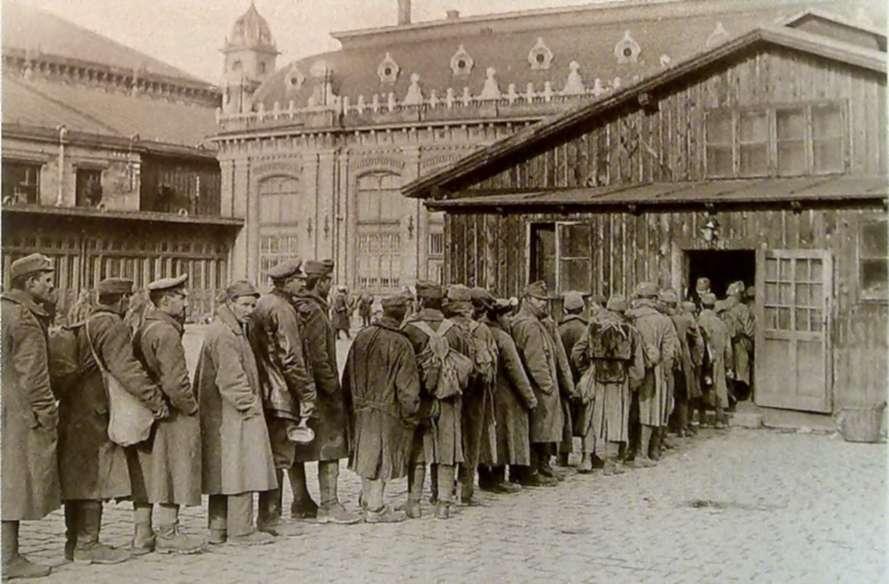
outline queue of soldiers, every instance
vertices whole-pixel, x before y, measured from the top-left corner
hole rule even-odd
[[[694,433],[694,411],[705,424],[704,407],[716,409],[716,425],[724,428],[732,381],[749,384],[749,354],[743,373],[735,356],[739,349],[749,353],[753,325],[741,285],[733,285],[729,301],[719,301],[703,286],[697,288],[700,307],[650,283],[640,284],[631,300],[617,294],[607,299],[574,293],[564,295],[564,317],[558,325],[549,314],[551,297],[544,281],[529,284],[521,300],[496,298],[486,289],[418,281],[415,298],[402,293],[382,298],[383,314],[359,331],[349,351],[341,379],[338,374],[335,331],[327,302],[334,266],[332,261],[286,261],[269,270],[273,290],[261,296],[248,281],[235,281],[227,289],[206,332],[193,380],[189,380],[182,340],[188,297],[187,276],[152,281],[138,319],[128,319],[134,282],[117,277],[100,281],[93,309],[65,328],[67,343],[49,338],[46,304],[52,297],[54,270],[50,259],[37,253],[11,263],[12,289],[3,294],[2,559],[6,578],[44,576],[51,570],[27,561],[18,551],[19,522],[40,519],[63,503],[66,529],[65,557],[77,563],[112,564],[146,553],[200,553],[209,544],[258,545],[303,532],[299,520],[341,524],[391,522],[420,517],[427,472],[435,518],[448,519],[456,505],[478,505],[475,488],[511,494],[526,487],[551,487],[565,478],[575,436],[581,439],[580,473],[602,467],[607,475],[654,465],[669,444],[666,434],[672,415],[679,435]],[[100,542],[103,501],[132,501],[133,535],[129,549],[116,549]],[[362,480],[359,512],[347,509],[337,496],[341,458]],[[182,506],[199,506],[208,494],[208,537],[185,533],[178,518]],[[398,509],[384,504],[386,483],[407,476],[408,498]],[[319,502],[309,496],[305,464],[318,462]],[[281,507],[286,482],[294,495],[289,515]]]

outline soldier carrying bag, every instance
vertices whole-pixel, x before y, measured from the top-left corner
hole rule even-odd
[[[474,368],[473,362],[466,356],[451,348],[445,334],[454,325],[453,321],[445,320],[436,332],[425,322],[420,320],[409,322],[428,336],[427,346],[418,354],[417,359],[423,387],[432,393],[436,399],[442,400],[459,395],[467,388],[470,376]]]
[[[108,398],[109,406],[109,413],[108,436],[111,441],[121,446],[128,447],[144,442],[149,439],[154,419],[152,412],[135,396],[128,392],[124,387],[107,369],[95,350],[89,331],[89,319],[85,325],[85,332],[91,353],[100,370]]]

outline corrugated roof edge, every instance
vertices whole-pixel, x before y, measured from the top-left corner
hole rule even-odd
[[[484,167],[551,139],[564,130],[623,104],[639,95],[693,73],[701,68],[762,42],[802,51],[878,72],[887,73],[887,57],[883,53],[785,27],[760,27],[724,43],[708,51],[702,52],[674,64],[663,71],[640,80],[622,89],[526,128],[485,148],[479,150],[438,171],[410,182],[402,188],[402,194],[411,198],[426,198],[434,188],[440,188],[449,183],[455,184]]]

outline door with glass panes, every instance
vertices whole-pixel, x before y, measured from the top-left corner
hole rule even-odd
[[[832,408],[829,339],[829,324],[832,281],[832,265],[830,253],[824,250],[759,250],[757,260],[757,292],[760,297],[756,308],[755,372],[755,402],[762,406],[817,412],[830,412]]]

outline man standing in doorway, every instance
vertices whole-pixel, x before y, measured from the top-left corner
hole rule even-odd
[[[330,291],[332,280],[333,262],[306,261],[303,267],[305,275],[305,290],[293,298],[299,320],[307,362],[317,389],[317,417],[309,422],[315,436],[311,444],[297,445],[294,464],[291,470],[291,483],[294,489],[294,506],[313,506],[306,487],[305,462],[318,461],[318,475],[321,498],[316,520],[321,523],[353,524],[362,520],[359,514],[345,509],[338,499],[339,460],[348,457],[350,440],[344,395],[339,382],[336,353],[336,334],[328,316],[329,312],[326,299]]]

